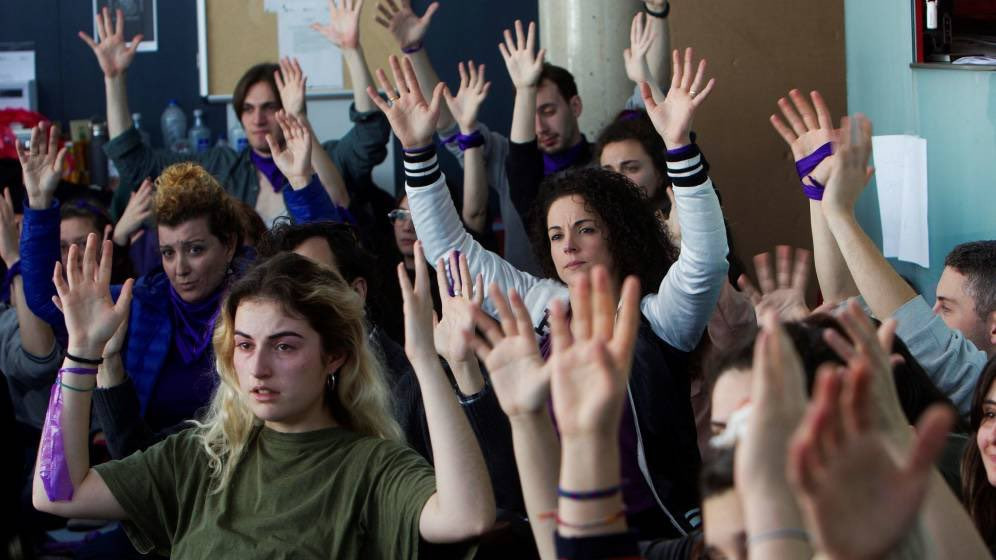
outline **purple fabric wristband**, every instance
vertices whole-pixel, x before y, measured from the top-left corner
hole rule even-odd
[[[426,146],[415,148],[403,148],[403,152],[407,154],[420,154],[425,153],[431,150],[433,147],[431,144]]]
[[[443,145],[447,145],[452,143],[456,141],[460,135],[459,131],[451,135],[440,139],[440,141]]]
[[[401,51],[406,54],[412,54],[419,51],[423,48],[423,42],[420,40],[414,44],[406,47],[401,47]]]
[[[801,180],[809,175],[824,159],[832,154],[832,144],[828,142],[818,148],[811,154],[804,157],[796,162],[797,172]]]
[[[61,371],[51,390],[49,403],[43,428],[38,459],[38,473],[42,481],[47,496],[50,501],[68,501],[72,499],[73,493],[73,486],[66,457],[62,434],[61,419],[63,401],[61,388],[62,376]]]
[[[810,185],[802,183],[803,192],[809,199],[818,201],[822,200],[825,189],[825,187],[809,174],[808,178],[814,184]]]
[[[467,135],[461,134],[457,135],[456,141],[461,151],[465,151],[472,148],[483,146],[484,142],[484,138],[479,130],[474,130],[471,134]]]
[[[96,375],[98,372],[97,368],[80,368],[72,367],[70,368],[60,368],[58,373],[69,373],[79,375]]]
[[[673,149],[667,149],[667,155],[673,157],[679,157],[683,156],[692,155],[696,151],[695,144],[693,143]]]

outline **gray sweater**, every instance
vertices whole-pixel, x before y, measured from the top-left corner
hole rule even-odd
[[[22,344],[15,308],[0,304],[0,370],[3,374],[8,385],[17,421],[41,429],[45,419],[51,387],[55,380],[58,369],[63,360],[63,348],[56,342],[48,356],[39,357],[32,355],[25,351]]]

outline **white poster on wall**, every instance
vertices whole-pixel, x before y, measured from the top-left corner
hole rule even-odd
[[[124,37],[127,42],[140,33],[144,36],[138,48],[138,52],[154,52],[158,50],[158,35],[157,0],[93,0],[93,13],[98,14],[105,6],[109,10],[112,20],[116,24],[116,11],[121,9],[124,20]],[[93,37],[98,40],[97,26],[95,17]]]
[[[278,26],[278,48],[280,57],[293,57],[297,58],[308,81],[308,90],[343,89],[342,57],[339,49],[333,45],[322,35],[309,27],[314,23],[328,24],[330,16],[327,0],[265,0],[264,5],[265,11],[277,14]]]
[[[929,248],[927,179],[927,144],[925,139],[909,135],[887,135],[872,137],[876,183],[883,234],[883,254],[887,257],[894,257],[926,268],[930,267]]]

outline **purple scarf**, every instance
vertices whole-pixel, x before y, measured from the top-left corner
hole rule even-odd
[[[587,142],[582,136],[582,141],[574,146],[556,154],[543,154],[544,172],[544,176],[548,176],[568,168],[574,165],[578,159],[587,148]]]
[[[269,181],[275,193],[280,193],[287,182],[285,177],[277,166],[273,158],[265,157],[258,154],[253,150],[249,150],[251,160],[256,169],[262,173]]]
[[[172,285],[169,286],[170,312],[174,328],[174,347],[178,351],[183,364],[188,365],[197,360],[203,353],[211,342],[214,324],[220,310],[220,302],[226,286],[224,282],[212,294],[200,302],[194,303],[185,302],[175,290]]]

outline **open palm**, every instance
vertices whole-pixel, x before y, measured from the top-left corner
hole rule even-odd
[[[519,296],[514,290],[510,290],[508,301],[496,285],[492,284],[489,291],[489,296],[501,319],[501,324],[489,317],[478,306],[473,310],[476,327],[485,334],[485,340],[467,330],[465,336],[491,375],[492,386],[502,409],[508,417],[539,412],[546,406],[550,388],[550,371],[540,353],[527,309]]]
[[[789,92],[790,103],[785,97],[778,99],[778,105],[784,119],[774,114],[770,116],[770,122],[792,151],[794,159],[798,161],[813,153],[823,145],[837,141],[840,131],[834,128],[832,118],[826,102],[818,91],[811,91],[811,103],[796,88]],[[825,184],[828,179],[833,155],[822,160],[810,175],[821,184]]]
[[[378,69],[376,75],[383,90],[387,93],[390,103],[386,102],[370,87],[367,91],[370,98],[387,117],[395,135],[406,149],[422,148],[430,144],[438,122],[444,84],[438,83],[433,93],[431,101],[427,101],[423,95],[411,61],[407,56],[402,63],[393,54],[389,59],[395,83],[393,87],[382,69]]]
[[[465,65],[462,61],[458,65],[458,70],[460,77],[460,87],[455,97],[449,92],[448,88],[444,90],[444,98],[451,113],[464,134],[470,134],[476,126],[478,112],[490,89],[490,82],[485,81],[485,65],[477,66],[472,60]]]
[[[379,12],[375,19],[380,25],[388,29],[402,48],[412,48],[421,42],[427,31],[433,15],[439,9],[439,2],[434,2],[429,5],[422,17],[418,17],[412,10],[410,0],[398,0],[400,6],[396,5],[394,0],[378,2],[377,8]]]
[[[499,49],[504,60],[511,79],[516,88],[532,87],[537,85],[542,71],[545,54],[545,48],[535,52],[536,36],[536,26],[534,21],[529,23],[528,32],[524,31],[521,20],[516,20],[514,25],[515,29],[515,38],[507,28],[504,32],[504,43],[499,43]]]
[[[49,202],[55,191],[60,180],[67,151],[66,147],[58,149],[59,135],[59,126],[45,122],[40,122],[32,132],[29,148],[24,148],[19,141],[16,145],[17,155],[22,168],[22,176],[25,187],[30,200],[40,199]]]
[[[110,78],[118,76],[125,72],[132,62],[143,37],[141,34],[136,35],[129,44],[124,37],[124,19],[122,11],[118,9],[115,15],[115,22],[111,19],[108,8],[104,7],[101,13],[96,16],[98,38],[100,42],[95,42],[90,35],[80,31],[78,35],[93,51],[105,76]]]
[[[330,15],[329,25],[322,25],[314,22],[310,27],[324,36],[332,43],[342,49],[355,49],[359,47],[359,34],[360,28],[359,21],[362,8],[363,0],[328,0]]]
[[[686,145],[690,143],[690,133],[694,115],[699,106],[707,99],[715,84],[714,77],[705,82],[706,59],[702,59],[695,68],[693,61],[693,50],[689,48],[685,50],[683,64],[677,49],[672,52],[673,75],[671,86],[664,101],[658,104],[654,101],[649,85],[644,82],[641,86],[642,95],[649,115],[657,131],[661,135],[668,147]]]
[[[288,114],[281,110],[276,115],[276,119],[283,133],[285,145],[280,147],[270,134],[266,136],[274,161],[282,173],[290,180],[297,182],[310,180],[313,170],[311,163],[311,153],[312,147],[311,132],[308,126],[292,115]]]

